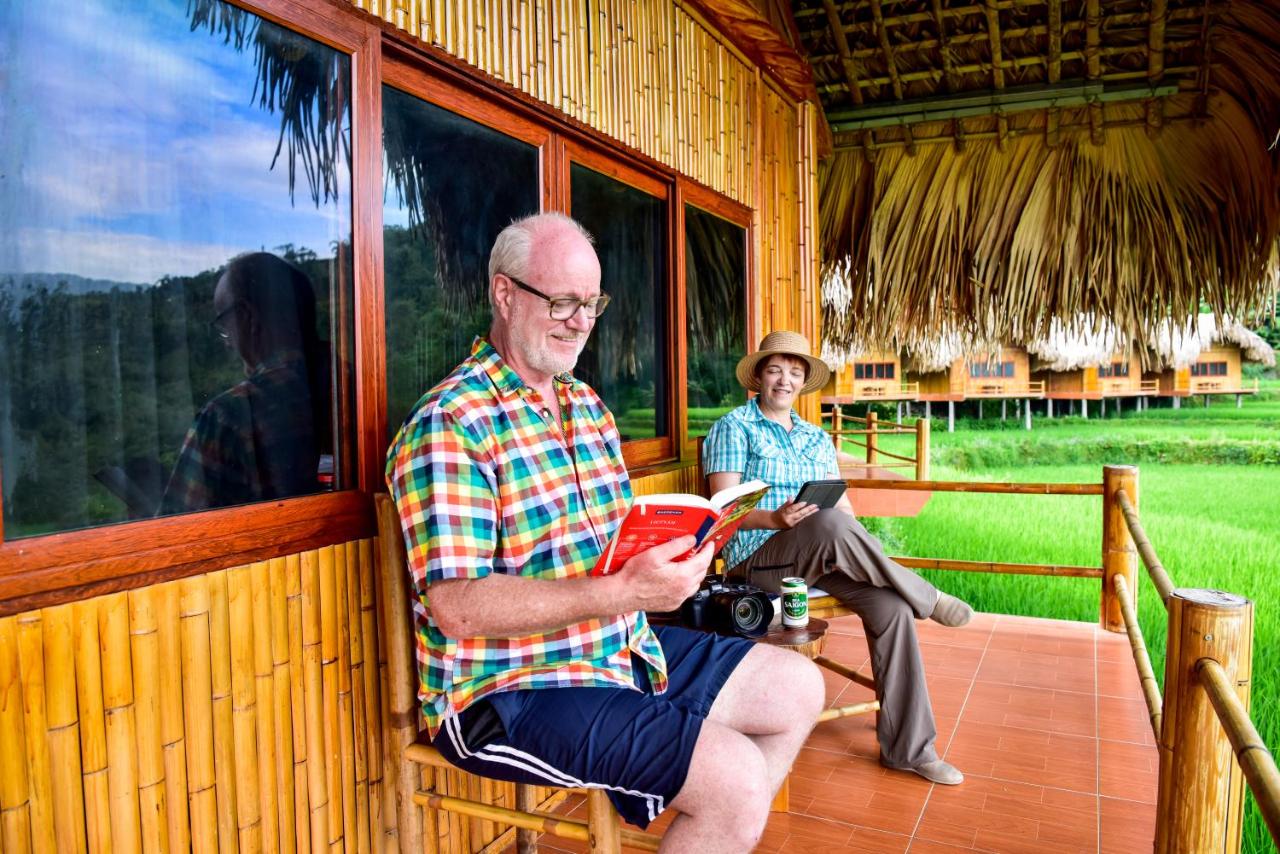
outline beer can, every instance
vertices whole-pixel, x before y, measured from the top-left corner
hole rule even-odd
[[[808,625],[809,619],[808,594],[807,586],[803,578],[795,577],[782,578],[781,585],[782,615],[782,626],[792,628],[800,628]]]

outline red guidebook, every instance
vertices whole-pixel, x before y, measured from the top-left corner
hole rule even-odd
[[[770,487],[762,481],[755,480],[722,490],[709,499],[689,494],[646,495],[637,497],[608,546],[591,572],[594,577],[614,573],[632,557],[652,547],[686,535],[693,535],[697,541],[696,549],[709,540],[714,540],[714,549],[718,551],[736,531],[747,514],[756,507]]]

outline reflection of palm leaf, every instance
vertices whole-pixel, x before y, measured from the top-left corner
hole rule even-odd
[[[350,141],[344,128],[348,105],[348,59],[343,53],[319,46],[312,40],[219,0],[188,0],[191,31],[206,29],[239,51],[252,42],[258,74],[252,98],[262,108],[281,114],[281,125],[272,168],[287,145],[289,189],[292,196],[299,165],[306,176],[312,200],[317,204],[338,199],[341,175],[350,169]]]
[[[744,233],[742,229],[712,215],[691,209],[686,209],[686,275],[689,285],[688,322],[691,348],[735,352],[747,344],[741,339],[746,324],[743,315],[745,306]]]

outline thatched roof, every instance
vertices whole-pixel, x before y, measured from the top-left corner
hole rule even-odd
[[[1149,338],[1149,346],[1158,364],[1162,367],[1182,368],[1195,362],[1203,351],[1216,344],[1235,344],[1241,348],[1243,360],[1271,367],[1276,366],[1275,352],[1265,340],[1231,317],[1219,318],[1212,314],[1199,314],[1179,325],[1166,321],[1159,324]]]
[[[1218,313],[1243,316],[1272,285],[1280,220],[1280,154],[1268,149],[1280,128],[1280,5],[1271,0],[1236,0],[1229,4],[1191,0],[1013,0],[997,3],[972,0],[794,0],[791,6],[799,39],[810,60],[835,141],[835,155],[821,167],[819,204],[823,268],[845,272],[824,289],[824,337],[829,348],[846,351],[857,336],[873,340],[925,338],[956,331],[1015,340],[1083,313],[1109,320],[1119,331],[1136,336],[1165,317],[1193,315],[1204,301]]]
[[[1112,324],[1104,322],[1090,324],[1087,319],[1077,319],[1073,325],[1054,319],[1045,334],[1028,342],[1026,346],[1028,351],[1037,358],[1036,370],[1071,371],[1099,365],[1110,361],[1116,352],[1129,343]]]

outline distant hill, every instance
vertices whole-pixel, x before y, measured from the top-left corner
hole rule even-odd
[[[99,279],[94,279],[66,273],[0,273],[0,290],[23,292],[29,292],[46,288],[51,291],[63,286],[68,294],[83,294],[95,292],[109,292],[115,289],[134,291],[152,286],[148,283],[136,283]]]

